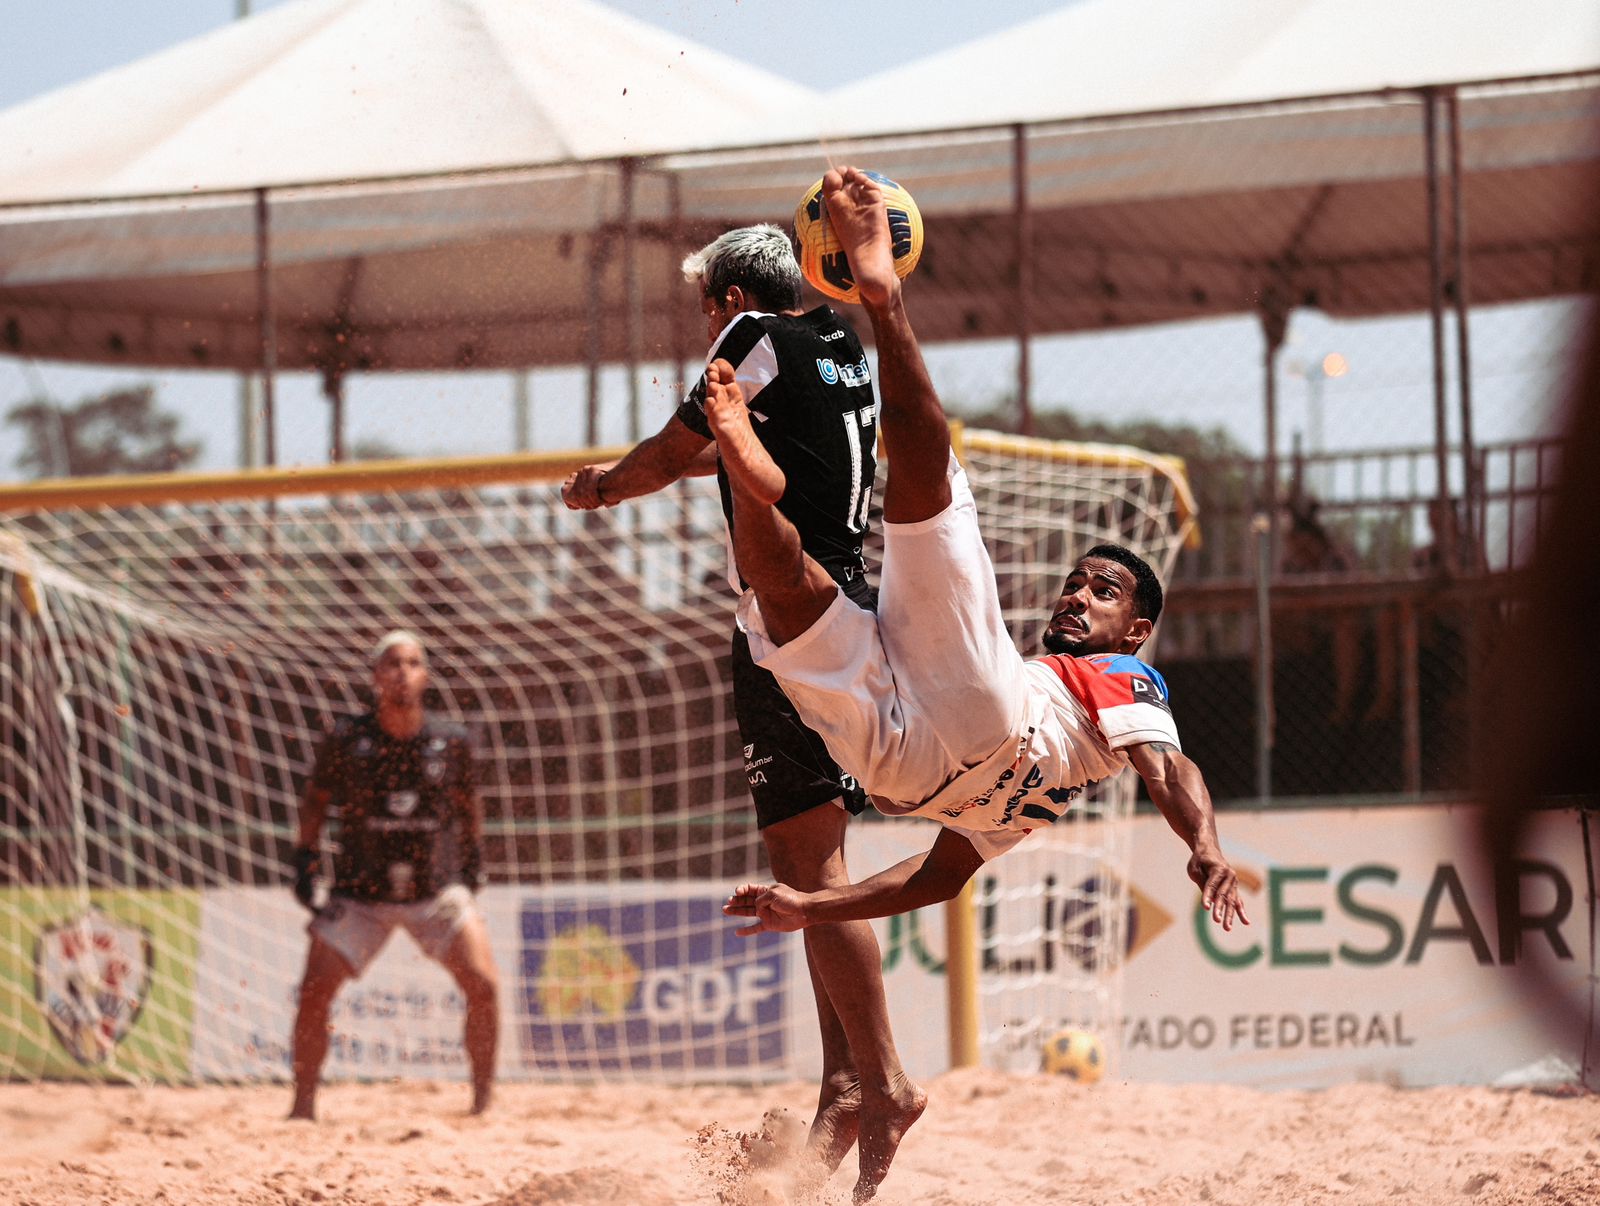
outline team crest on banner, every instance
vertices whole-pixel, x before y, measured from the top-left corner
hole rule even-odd
[[[74,918],[43,929],[35,943],[35,980],[37,1001],[62,1045],[81,1064],[91,1066],[109,1063],[119,1043],[133,1027],[147,998],[151,978],[152,946],[147,930],[120,922],[92,909]]]

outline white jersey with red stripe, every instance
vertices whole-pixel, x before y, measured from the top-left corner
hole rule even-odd
[[[1164,679],[1150,666],[1129,654],[1099,654],[1076,657],[1053,655],[1026,662],[1027,699],[1025,728],[1016,746],[959,775],[931,799],[908,811],[962,831],[986,860],[1016,844],[1033,829],[1053,823],[1071,807],[1086,786],[1115,775],[1128,766],[1127,747],[1156,741],[1180,746]]]
[[[856,778],[882,813],[925,816],[962,832],[986,861],[1063,814],[1087,784],[1113,775],[1128,765],[1127,747],[1160,740],[1178,746],[1164,681],[1156,671],[1130,655],[1051,656],[1026,662],[1012,642],[996,590],[993,565],[979,530],[976,505],[965,473],[950,456],[951,506],[924,521],[885,524],[879,605],[874,614],[841,593],[806,631],[781,645],[771,641],[757,601],[748,595],[739,609],[756,664],[771,671],[806,724],[823,738],[834,761]]]

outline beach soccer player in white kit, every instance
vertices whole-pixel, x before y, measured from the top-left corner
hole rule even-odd
[[[850,259],[876,337],[881,427],[889,467],[883,502],[885,546],[877,614],[855,606],[803,552],[776,506],[786,482],[755,438],[732,372],[713,364],[706,410],[735,494],[735,557],[753,592],[741,613],[758,664],[770,670],[842,767],[857,777],[881,812],[927,816],[944,825],[931,849],[858,883],[803,893],[783,884],[744,884],[731,897],[724,912],[755,920],[740,933],[796,930],[821,922],[891,915],[952,898],[980,865],[1062,814],[1085,785],[1132,765],[1144,780],[1152,800],[1190,850],[1187,869],[1217,924],[1248,923],[1234,871],[1220,850],[1209,795],[1197,766],[1180,752],[1161,677],[1134,656],[1150,634],[1161,602],[1158,582],[1143,561],[1119,546],[1097,546],[1073,567],[1046,634],[1052,656],[1027,662],[1016,652],[1003,623],[994,579],[969,486],[950,449],[947,420],[926,372],[893,270],[886,217],[876,184],[856,168],[830,172],[823,186],[829,214]]]

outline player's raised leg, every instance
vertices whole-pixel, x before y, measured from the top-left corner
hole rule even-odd
[[[880,187],[864,171],[848,166],[824,174],[823,195],[831,224],[845,251],[874,331],[878,355],[877,378],[882,433],[888,465],[882,513],[885,523],[914,523],[938,515],[950,505],[951,495],[947,472],[950,450],[948,422],[932,384],[904,307],[901,283],[895,272],[887,215]]]
[[[294,1081],[294,1100],[288,1117],[293,1120],[313,1121],[315,1117],[315,1102],[321,1070],[329,1047],[329,1017],[332,1003],[339,990],[352,974],[344,958],[330,945],[313,935],[300,988],[293,1034],[292,1068]]]
[[[814,624],[838,594],[838,587],[824,569],[804,552],[798,530],[775,506],[786,488],[785,477],[752,430],[748,410],[730,364],[718,359],[707,368],[706,416],[729,480],[734,512],[734,554],[741,575],[755,592],[771,641],[782,646]]]

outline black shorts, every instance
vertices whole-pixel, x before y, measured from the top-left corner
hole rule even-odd
[[[744,769],[755,806],[758,828],[764,828],[840,798],[852,816],[865,810],[868,802],[864,790],[831,758],[821,737],[803,722],[771,673],[753,664],[747,634],[735,629],[732,645],[732,680],[734,709],[741,737]],[[874,603],[873,591],[864,592],[866,604]],[[847,591],[853,598],[863,593],[858,586]]]

